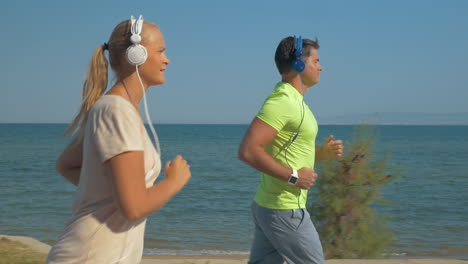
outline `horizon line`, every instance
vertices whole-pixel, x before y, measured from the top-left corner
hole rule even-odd
[[[393,123],[370,123],[362,122],[358,123],[354,122],[346,122],[342,123],[320,123],[317,125],[321,126],[325,125],[326,126],[346,126],[359,125],[382,126],[468,126],[468,123],[415,123],[407,122],[397,123],[399,122]],[[69,125],[69,123],[51,122],[0,122],[0,125]],[[153,125],[250,125],[250,123],[153,123]],[[148,125],[146,122],[143,124]]]

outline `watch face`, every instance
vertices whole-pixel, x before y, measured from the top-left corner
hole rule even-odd
[[[298,178],[296,177],[291,176],[288,181],[290,182],[288,183],[295,184],[296,183]]]

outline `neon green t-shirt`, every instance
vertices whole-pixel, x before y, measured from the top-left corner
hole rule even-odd
[[[257,116],[260,119],[278,131],[277,136],[264,149],[280,163],[290,168],[298,170],[304,167],[313,169],[315,161],[315,141],[318,130],[318,126],[315,117],[306,104],[303,105],[303,97],[290,83],[279,82],[270,96],[266,99]],[[263,207],[274,209],[291,209],[306,208],[307,191],[299,188],[286,182],[269,175],[261,173],[261,181],[254,199],[256,203]],[[291,141],[298,128],[302,118],[304,114],[304,118],[299,135],[296,139],[289,147],[287,151],[284,147]]]

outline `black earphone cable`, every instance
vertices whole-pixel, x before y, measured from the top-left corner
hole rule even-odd
[[[292,135],[288,141],[289,142],[286,146],[284,154],[285,160],[287,164],[288,167],[292,169],[292,167],[289,163],[287,156],[289,148],[294,142],[298,137],[300,133],[300,130],[302,126],[304,119],[305,115],[304,102],[304,97],[301,102],[302,105],[301,110],[301,120],[294,134],[295,135]]]
[[[305,114],[305,110],[304,95],[302,92],[301,109],[301,120],[295,132],[289,139],[285,145],[275,154],[274,158],[276,158],[284,149],[285,151],[284,157],[287,165],[287,166],[292,169],[292,166],[291,166],[287,157],[288,152],[289,148],[297,138],[299,136],[302,125],[304,120]],[[300,197],[301,192],[302,192],[300,188],[298,188],[299,194],[297,195],[297,199],[298,207],[300,207]],[[301,91],[303,91],[303,86],[302,77],[301,80]]]

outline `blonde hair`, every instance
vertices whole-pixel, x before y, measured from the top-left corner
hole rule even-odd
[[[104,92],[107,88],[108,76],[108,63],[104,53],[104,46],[99,46],[95,51],[91,59],[88,70],[86,79],[83,85],[82,101],[79,113],[75,117],[70,125],[65,132],[65,136],[71,132],[74,133],[81,130],[82,126],[85,122],[87,114],[91,108],[94,104]]]

